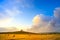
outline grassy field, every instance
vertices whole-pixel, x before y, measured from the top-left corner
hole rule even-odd
[[[38,34],[28,33],[30,34],[26,33],[25,34],[23,33],[20,34],[19,32],[18,34],[14,33],[1,33],[0,36],[0,40],[60,40],[60,34],[56,33],[57,34],[51,33],[53,34]]]

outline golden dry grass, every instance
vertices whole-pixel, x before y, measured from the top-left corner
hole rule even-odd
[[[41,34],[43,35],[39,34],[41,35],[33,34],[0,34],[0,40],[60,40],[60,34]]]

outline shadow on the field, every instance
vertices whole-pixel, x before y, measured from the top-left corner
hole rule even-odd
[[[54,40],[60,40],[60,37],[59,37]]]

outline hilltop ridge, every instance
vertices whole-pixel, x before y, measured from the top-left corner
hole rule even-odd
[[[8,32],[0,32],[0,34],[60,34],[60,32],[50,32],[46,33],[48,32],[44,33],[39,33],[29,32],[21,30],[20,31]]]

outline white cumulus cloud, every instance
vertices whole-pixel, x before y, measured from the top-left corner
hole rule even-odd
[[[28,29],[28,31],[33,32],[39,33],[50,32],[60,32],[60,8],[55,8],[54,12],[54,16],[50,17],[50,16],[43,15],[42,17],[40,14],[35,16],[33,19],[33,22],[34,26],[33,24],[31,29]],[[36,27],[36,25],[37,25],[37,26]]]

